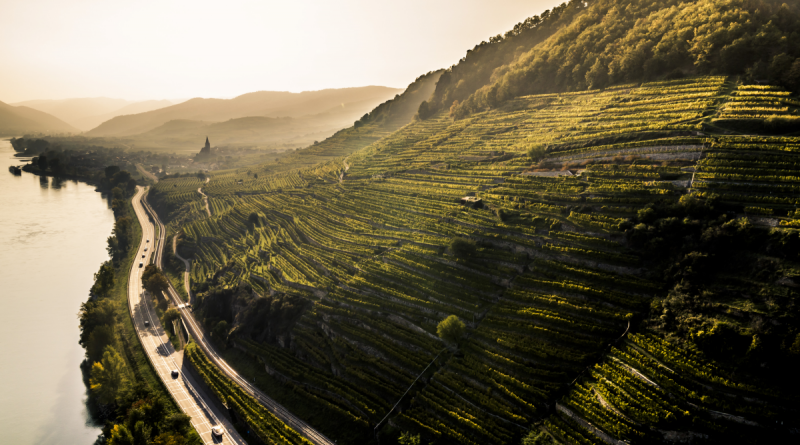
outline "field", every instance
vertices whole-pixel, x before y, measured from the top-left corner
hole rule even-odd
[[[323,406],[347,428],[369,432],[411,388],[380,431],[387,436],[407,429],[446,443],[509,444],[537,428],[569,443],[603,443],[604,438],[635,442],[710,437],[757,437],[766,425],[787,418],[794,396],[737,381],[730,370],[680,343],[671,343],[639,327],[655,296],[666,294],[661,278],[644,270],[642,254],[625,238],[636,217],[654,201],[673,205],[688,195],[720,203],[763,226],[800,227],[800,215],[795,212],[800,181],[799,137],[727,135],[715,130],[736,119],[794,118],[797,101],[778,89],[737,85],[726,77],[701,77],[575,93],[528,96],[507,101],[503,106],[455,121],[443,112],[386,134],[365,132],[360,150],[336,149],[344,138],[355,138],[355,128],[298,153],[294,168],[267,165],[212,173],[208,183],[193,177],[163,180],[152,188],[157,208],[175,230],[183,232],[183,252],[193,257],[191,279],[199,298],[198,313],[210,329],[224,319],[231,326],[230,342],[266,367],[264,372],[294,388],[298,400]],[[234,318],[203,311],[203,297],[211,289],[235,289],[245,283],[259,296],[292,295],[309,303],[286,330],[255,335],[236,335],[244,326]],[[467,333],[457,346],[443,342],[435,332],[438,322],[453,313],[466,323]],[[537,165],[527,155],[532,146],[545,148],[547,156]],[[464,254],[450,247],[456,239],[471,241],[475,249]],[[199,187],[208,196],[210,216],[205,209]],[[479,204],[462,204],[463,197],[475,197]]]

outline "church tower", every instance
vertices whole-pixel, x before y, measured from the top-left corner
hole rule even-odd
[[[206,139],[204,148],[206,152],[209,152],[210,150],[210,145],[208,137]]]

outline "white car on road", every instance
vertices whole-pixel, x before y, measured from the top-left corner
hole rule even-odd
[[[222,437],[224,433],[224,429],[219,425],[215,425],[217,426],[213,426],[211,430],[213,435],[217,437]]]

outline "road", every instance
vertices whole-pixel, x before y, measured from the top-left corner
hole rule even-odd
[[[131,267],[128,288],[128,303],[134,326],[141,343],[152,365],[168,390],[182,411],[191,417],[191,422],[205,444],[227,444],[246,445],[245,441],[241,438],[213,400],[197,383],[184,366],[182,352],[175,351],[148,297],[144,293],[141,276],[155,249],[155,229],[142,205],[142,198],[146,192],[145,188],[137,187],[137,191],[132,201],[133,207],[142,228],[142,239],[137,250],[136,258]],[[219,424],[223,426],[225,433],[221,439],[212,436],[211,427]],[[177,379],[171,375],[171,370],[180,370]],[[149,321],[149,326],[145,326],[145,321]]]
[[[184,324],[197,345],[201,347],[210,360],[232,380],[255,398],[272,413],[311,442],[317,445],[334,445],[334,442],[329,439],[302,420],[298,418],[245,379],[240,376],[216,351],[200,325],[195,319],[190,307],[183,302],[180,296],[170,283],[169,293],[174,305],[178,308],[181,313]],[[156,214],[148,204],[145,197],[143,202],[159,227],[158,247],[154,263],[161,269],[163,263],[163,250],[166,245],[166,231]],[[187,269],[184,275],[184,283],[187,294],[191,297],[191,292],[188,274],[189,264],[187,260],[181,258]],[[173,238],[173,249],[175,246],[175,239]]]
[[[142,175],[147,177],[153,181],[154,183],[158,182],[158,178],[152,173],[147,171],[141,164],[136,164],[137,169]]]
[[[212,215],[209,206],[208,197],[202,192],[202,188],[198,188],[197,190],[199,194],[201,194],[203,197],[205,208],[207,212],[209,217],[213,216]]]

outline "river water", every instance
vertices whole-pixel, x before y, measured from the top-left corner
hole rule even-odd
[[[91,420],[85,404],[87,395],[79,366],[85,354],[79,343],[78,312],[93,282],[93,275],[107,258],[106,239],[111,234],[114,218],[107,200],[91,186],[83,183],[42,178],[23,172],[21,177],[12,175],[6,168],[10,165],[23,163],[12,156],[14,152],[8,140],[0,140],[0,175],[0,355],[0,443],[20,445],[91,445],[100,433],[100,427]]]

